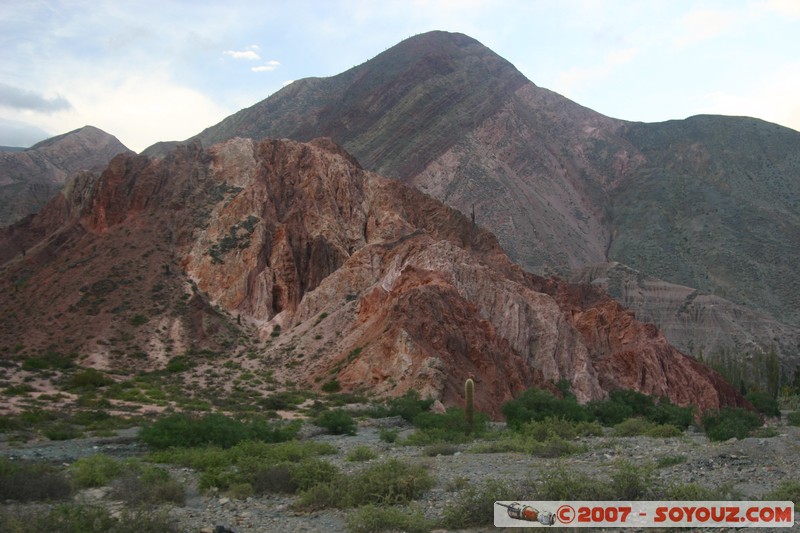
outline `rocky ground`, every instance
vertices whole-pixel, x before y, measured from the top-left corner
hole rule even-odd
[[[379,454],[375,461],[392,458],[426,465],[438,481],[418,507],[426,516],[437,517],[445,505],[454,500],[467,484],[476,484],[491,479],[500,479],[510,484],[535,481],[554,469],[570,469],[600,477],[622,459],[642,465],[651,464],[664,457],[687,456],[684,463],[656,469],[656,480],[665,483],[697,483],[709,488],[723,487],[739,500],[759,499],[783,481],[797,479],[800,474],[800,427],[777,426],[777,436],[766,438],[750,438],[719,443],[709,442],[704,434],[691,431],[679,438],[618,437],[608,436],[579,439],[588,447],[586,452],[562,458],[540,458],[518,453],[475,453],[469,449],[475,445],[460,445],[453,455],[427,456],[422,447],[391,444],[381,441],[376,423],[385,424],[392,421],[365,420],[354,437],[317,434],[313,426],[308,426],[307,438],[332,444],[339,449],[338,455],[327,457],[345,472],[353,472],[371,463],[350,462],[345,459],[347,452],[358,446],[369,446]],[[221,494],[202,494],[197,490],[197,474],[186,468],[170,467],[172,474],[187,487],[186,505],[170,510],[183,530],[189,532],[212,532],[219,524],[237,532],[328,532],[345,531],[346,511],[328,510],[305,514],[292,511],[292,496],[271,496],[237,499]],[[84,456],[101,453],[121,458],[145,454],[146,449],[135,440],[137,429],[127,429],[111,437],[0,446],[0,455],[16,460],[38,460],[59,463],[70,463]],[[104,489],[94,489],[78,494],[78,498],[113,506]],[[410,427],[400,425],[400,438],[412,431]],[[519,494],[519,500],[531,499],[527,494]],[[495,530],[492,526],[469,531]],[[800,530],[797,520],[792,530]]]

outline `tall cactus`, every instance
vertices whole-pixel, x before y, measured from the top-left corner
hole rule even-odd
[[[466,434],[469,435],[473,433],[474,429],[474,396],[475,386],[472,378],[468,378],[465,382],[465,408]]]

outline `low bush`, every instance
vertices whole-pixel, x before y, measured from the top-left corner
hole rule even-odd
[[[615,425],[613,429],[613,435],[619,437],[629,437],[642,435],[653,428],[653,424],[644,418],[640,417],[633,418],[629,418]]]
[[[683,455],[677,455],[675,456],[664,456],[657,459],[656,464],[656,468],[665,468],[667,467],[685,463],[687,460],[687,456]]]
[[[572,421],[582,421],[589,420],[591,416],[584,407],[578,404],[574,396],[568,394],[563,398],[558,398],[549,391],[535,388],[531,388],[522,393],[518,398],[505,403],[501,408],[509,427],[515,429],[527,422],[534,420],[543,420],[547,418],[559,418]]]
[[[399,431],[391,429],[381,428],[379,431],[379,439],[384,442],[391,443],[395,443],[399,435]]]
[[[59,500],[67,498],[71,495],[71,484],[65,475],[49,465],[35,463],[33,464],[12,462],[4,458],[0,458],[0,500],[33,501]]]
[[[672,404],[668,398],[662,397],[656,401],[651,397],[633,390],[623,389],[610,391],[608,400],[593,401],[586,406],[595,419],[607,426],[615,426],[630,418],[641,417],[654,424],[670,424],[684,430],[693,422],[694,412],[692,407],[682,407]]]
[[[655,438],[669,438],[678,437],[683,435],[683,431],[677,427],[671,424],[659,424],[653,426],[644,433],[645,436]]]
[[[454,455],[459,449],[453,444],[441,442],[443,443],[436,443],[425,447],[423,451],[423,455],[434,457],[440,455]]]
[[[392,399],[387,402],[387,416],[400,416],[408,422],[413,422],[414,418],[420,413],[429,411],[433,403],[433,399],[421,399],[417,390],[409,389],[404,396]]]
[[[439,525],[447,529],[464,529],[492,525],[494,518],[494,506],[496,501],[517,500],[524,491],[520,488],[500,480],[489,480],[478,486],[468,486],[458,493],[455,499],[444,507]]]
[[[460,408],[450,408],[444,413],[422,412],[417,414],[413,420],[416,431],[406,439],[406,444],[415,445],[426,445],[439,442],[462,443],[485,434],[488,426],[488,417],[484,414],[479,412],[475,413],[472,433],[468,436],[466,418],[464,410]]]
[[[347,514],[346,526],[349,533],[371,533],[379,531],[402,531],[408,533],[429,533],[433,528],[434,524],[421,513],[413,511],[405,511],[396,507],[380,506],[369,504]]]
[[[97,487],[106,485],[121,474],[122,470],[122,464],[107,455],[101,454],[91,456],[79,459],[68,468],[69,475],[76,487],[81,488]]]
[[[266,442],[281,442],[293,439],[299,428],[299,424],[285,424],[258,419],[245,422],[236,420],[221,414],[211,413],[201,418],[194,418],[184,414],[176,414],[165,417],[150,425],[144,426],[138,437],[153,449],[165,449],[171,447],[194,447],[211,445],[229,448],[244,440],[254,440]]]
[[[320,465],[306,461],[317,456],[337,453],[336,448],[326,443],[293,441],[281,443],[269,443],[254,441],[244,441],[227,450],[216,447],[198,448],[177,448],[151,453],[147,459],[154,462],[176,464],[194,469],[200,472],[200,488],[226,490],[237,484],[250,483],[256,492],[293,492],[307,485],[305,479],[310,478],[329,480],[327,472],[328,464]],[[284,483],[277,478],[273,486],[267,478],[271,475],[276,478],[284,472],[280,469],[270,470],[279,465],[286,466],[285,478],[290,480],[294,488],[283,489]]]
[[[177,533],[181,530],[167,512],[154,511],[143,509],[131,510],[123,509],[119,516],[113,516],[109,510],[104,507],[81,504],[61,504],[49,510],[18,509],[0,512],[0,529],[14,533],[38,533],[43,532],[76,533],[104,533],[112,531],[116,533],[139,533],[144,532]]]
[[[314,424],[327,429],[330,433],[340,435],[355,435],[357,431],[357,426],[351,415],[342,409],[336,409],[322,412],[314,421]]]
[[[800,481],[796,480],[785,480],[778,485],[775,489],[764,495],[763,500],[770,501],[792,501],[796,506],[800,505]]]
[[[358,446],[347,453],[346,460],[353,462],[359,462],[368,461],[374,459],[378,456],[377,452],[373,449],[367,446]]]
[[[663,499],[675,501],[711,501],[719,499],[716,491],[712,489],[693,483],[673,485],[666,488],[663,495]]]
[[[787,422],[789,425],[796,426],[800,426],[800,411],[793,411],[793,412],[787,414]]]
[[[638,500],[647,499],[657,492],[654,482],[653,469],[649,466],[642,466],[633,464],[626,461],[621,461],[616,465],[611,475],[610,489],[615,500]]]
[[[713,441],[721,441],[733,438],[742,439],[747,437],[752,430],[762,425],[760,417],[751,411],[739,408],[725,408],[718,411],[710,410],[705,412],[702,417],[702,424],[709,439]]]
[[[536,487],[538,497],[530,499],[549,500],[609,500],[613,499],[607,483],[602,483],[587,474],[566,468],[557,467],[548,470],[544,473]]]
[[[753,391],[746,394],[746,399],[761,413],[769,417],[779,417],[781,414],[778,400],[768,393],[761,391]]]
[[[180,483],[172,478],[166,470],[150,465],[129,468],[127,473],[116,480],[112,494],[115,498],[136,506],[147,505],[157,505],[167,503],[181,505],[185,504],[185,489]]]
[[[77,392],[92,390],[99,388],[105,387],[115,382],[105,374],[93,368],[87,368],[77,371],[66,378],[63,388],[70,391]]]
[[[293,494],[299,491],[307,490],[316,485],[333,481],[339,473],[334,464],[314,458],[307,458],[298,463],[282,463],[255,471],[251,483],[255,494],[272,493],[282,493]]]
[[[334,379],[329,381],[328,381],[322,385],[321,390],[328,393],[334,393],[339,392],[342,388],[338,380]]]
[[[315,485],[301,494],[296,503],[297,508],[305,510],[329,507],[347,508],[370,504],[379,505],[387,505],[402,504],[418,498],[426,491],[433,487],[434,479],[423,465],[410,465],[395,459],[391,459],[368,467],[364,470],[351,476],[339,476],[329,482]]]

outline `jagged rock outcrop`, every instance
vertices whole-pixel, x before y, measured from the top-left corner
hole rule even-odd
[[[494,233],[510,257],[529,272],[565,275],[600,262],[618,261],[648,275],[724,298],[764,316],[776,334],[775,347],[789,370],[799,364],[794,336],[782,333],[800,327],[800,275],[794,266],[800,261],[800,179],[800,133],[773,124],[742,117],[701,116],[655,124],[633,123],[606,117],[526,80],[512,65],[467,35],[435,31],[418,35],[335,77],[299,80],[252,107],[240,111],[194,137],[207,145],[234,137],[285,137],[303,141],[325,135],[344,146],[369,170],[400,179],[460,210]],[[716,306],[707,310],[755,342],[760,342],[762,326],[752,331],[750,320]],[[707,324],[698,324],[690,337],[702,338]],[[771,343],[754,347],[754,352],[770,350]],[[712,352],[730,342],[706,345]],[[726,335],[724,327],[713,336]],[[635,310],[647,315],[646,306]],[[152,148],[156,153],[168,144]]]
[[[41,142],[28,149],[16,151],[0,151],[0,226],[5,226],[36,212],[50,200],[64,185],[70,175],[80,171],[101,172],[116,154],[133,153],[114,137],[91,125]]]
[[[160,161],[141,156],[117,156],[96,182],[76,182],[31,221],[0,233],[4,248],[24,238],[29,250],[4,261],[2,309],[24,308],[22,315],[45,317],[27,321],[5,315],[1,343],[10,345],[22,338],[45,345],[58,337],[65,322],[83,348],[108,359],[114,332],[136,322],[136,340],[145,357],[138,364],[163,365],[165,344],[224,346],[250,331],[261,341],[258,356],[271,366],[294,370],[293,380],[312,387],[334,377],[348,389],[365,389],[383,397],[401,394],[411,388],[436,397],[446,405],[460,404],[465,377],[474,373],[477,384],[476,407],[497,416],[502,403],[531,385],[546,386],[566,378],[581,401],[601,398],[612,388],[627,387],[705,408],[743,404],[743,399],[714,373],[671,347],[655,326],[642,323],[597,288],[529,274],[509,260],[494,237],[455,210],[404,185],[369,172],[339,147],[324,139],[305,144],[290,141],[235,139],[202,150],[198,145],[181,146]],[[159,309],[151,321],[134,320],[146,305]]]

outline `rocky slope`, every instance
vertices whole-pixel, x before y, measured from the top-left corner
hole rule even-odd
[[[600,262],[619,261],[643,273],[719,296],[764,315],[778,335],[777,346],[793,346],[793,338],[779,332],[800,327],[800,274],[791,266],[797,264],[800,238],[800,133],[754,119],[708,116],[657,124],[632,123],[608,118],[530,82],[509,63],[466,35],[432,32],[410,38],[361,65],[334,77],[299,80],[258,104],[237,113],[194,137],[207,145],[234,137],[284,137],[301,140],[327,135],[350,151],[369,169],[402,180],[460,210],[494,233],[511,258],[531,272],[565,274]],[[751,339],[762,338],[734,313],[723,317]],[[670,338],[684,346],[705,333],[699,328]],[[778,348],[789,369],[798,365],[797,349]],[[707,352],[719,352],[731,343],[706,343]],[[635,299],[629,302],[639,314],[648,311]],[[760,345],[753,353],[766,353],[770,345]],[[169,143],[152,148],[151,154],[165,149]]]
[[[596,288],[528,274],[506,257],[493,235],[437,201],[399,183],[363,170],[355,159],[327,139],[304,144],[289,141],[236,139],[204,149],[195,144],[179,148],[160,160],[124,155],[116,157],[97,180],[91,173],[78,176],[40,214],[0,232],[0,307],[3,311],[0,344],[7,356],[30,355],[57,343],[62,349],[80,351],[94,366],[160,368],[170,356],[207,348],[229,352],[245,345],[263,364],[291,372],[295,381],[311,388],[335,378],[348,390],[363,388],[380,396],[399,395],[412,388],[440,399],[447,405],[461,404],[464,378],[473,373],[484,392],[479,408],[496,416],[502,403],[530,385],[546,386],[565,378],[581,401],[600,398],[610,389],[626,387],[704,408],[744,404],[742,398],[715,373],[671,347],[655,326],[638,322],[630,312]]]
[[[60,190],[69,176],[78,171],[101,171],[116,154],[133,153],[114,137],[97,128],[88,126],[41,142],[28,149],[11,151],[0,151],[0,226],[8,225],[40,209]]]
[[[697,289],[667,282],[644,274],[619,263],[601,263],[581,270],[571,279],[579,283],[590,283],[601,288],[626,307],[636,310],[637,319],[658,324],[669,341],[684,353],[696,354],[707,362],[721,363],[725,354],[733,354],[738,357],[743,357],[754,378],[764,369],[759,356],[765,347],[778,353],[793,355],[800,344],[800,329],[777,322],[770,316]],[[790,366],[791,356],[784,359],[784,372],[791,377]]]

